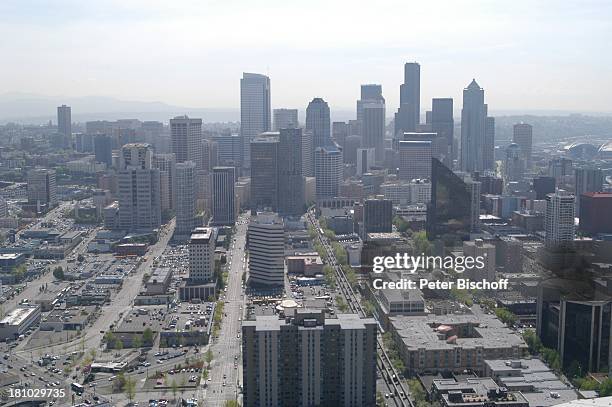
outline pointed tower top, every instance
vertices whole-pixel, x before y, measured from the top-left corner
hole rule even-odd
[[[476,89],[478,90],[482,88],[478,85],[478,84],[474,78],[473,79],[469,85],[468,85],[467,89]]]

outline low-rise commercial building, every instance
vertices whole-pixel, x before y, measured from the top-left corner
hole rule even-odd
[[[41,314],[40,305],[20,304],[6,315],[0,321],[0,339],[4,340],[9,339],[14,340],[24,333],[33,325],[40,321]]]

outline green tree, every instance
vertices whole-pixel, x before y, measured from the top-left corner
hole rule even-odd
[[[431,254],[432,246],[428,239],[425,231],[420,231],[413,234],[412,237],[416,254],[422,254],[427,255]]]
[[[528,346],[529,351],[531,354],[535,354],[540,353],[542,346],[541,342],[535,331],[531,330],[525,330],[522,336]]]
[[[211,349],[210,348],[206,351],[205,355],[205,359],[208,365],[210,365],[213,360],[214,356],[214,355]]]
[[[599,396],[602,397],[607,397],[612,395],[612,378],[606,378],[601,384],[599,387]]]
[[[133,339],[132,342],[132,347],[137,348],[138,348],[142,347],[143,343],[142,337],[140,335],[136,334],[135,334]]]
[[[65,277],[63,268],[60,266],[58,266],[53,269],[53,275],[55,279],[60,280],[64,280]]]
[[[496,308],[495,311],[495,315],[504,323],[510,327],[513,326],[516,321],[516,316],[512,312],[505,308]]]
[[[409,227],[409,223],[400,216],[396,215],[393,220],[393,224],[395,225],[397,229],[400,233],[404,233],[408,231]]]
[[[131,403],[135,395],[136,383],[135,379],[130,376],[128,376],[125,380],[123,386],[123,390],[126,395]]]
[[[235,400],[228,400],[224,402],[224,407],[240,407],[240,404]]]
[[[145,346],[151,346],[153,342],[153,337],[154,335],[152,330],[148,327],[143,331],[142,339]]]
[[[174,378],[173,378],[170,384],[171,389],[172,391],[173,397],[176,401],[176,395],[178,390],[178,386]]]

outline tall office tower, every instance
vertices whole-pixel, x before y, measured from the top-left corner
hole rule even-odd
[[[311,130],[304,129],[302,132],[302,174],[306,177],[314,177],[314,136]]]
[[[362,105],[362,126],[361,130],[362,138],[362,146],[366,148],[375,148],[375,158],[377,163],[381,165],[384,160],[384,149],[385,127],[385,106],[384,101],[368,101]]]
[[[58,133],[62,134],[62,135],[70,137],[72,133],[71,122],[71,107],[64,105],[57,107],[57,115],[58,129]]]
[[[343,150],[344,148],[346,139],[349,135],[349,125],[345,122],[332,122],[332,137],[333,141],[337,143]]]
[[[142,143],[125,144],[121,150],[117,182],[119,206],[119,229],[130,231],[142,230],[149,231],[159,228],[161,224],[160,171],[152,167],[153,159],[153,153],[150,145]]]
[[[536,194],[536,200],[544,200],[549,193],[554,193],[556,189],[556,181],[554,177],[541,176],[533,179],[533,189]]]
[[[496,281],[496,247],[494,244],[488,243],[480,239],[476,239],[473,241],[463,241],[463,253],[465,257],[469,256],[473,258],[481,257],[483,260],[484,267],[480,269],[478,268],[474,268],[467,271],[468,277],[475,280],[478,279],[485,279],[489,281]]]
[[[176,193],[175,197],[176,209],[176,220],[175,235],[185,237],[189,236],[196,225],[196,168],[195,163],[189,161],[176,164],[176,185],[175,189]]]
[[[275,212],[259,212],[255,218],[249,224],[247,237],[249,242],[247,244],[249,252],[249,286],[275,286],[282,287],[284,284],[284,225],[282,220]]]
[[[4,218],[9,216],[8,205],[8,204],[5,198],[1,196],[0,197],[0,218]]]
[[[485,120],[485,136],[483,148],[483,163],[485,171],[495,171],[495,156],[494,152],[495,148],[495,118],[487,116]]]
[[[399,141],[415,141],[422,142],[429,141],[431,144],[431,153],[432,157],[444,162],[447,156],[446,152],[447,150],[446,140],[444,136],[437,133],[427,132],[407,132],[403,134],[403,138],[395,139],[395,147],[396,151],[399,151]]]
[[[242,139],[242,167],[246,169],[251,169],[250,158],[250,143],[252,139],[260,134],[271,130],[270,78],[266,76],[254,73],[244,73],[240,82],[241,112],[241,122],[240,135]]]
[[[300,215],[304,213],[305,198],[304,195],[304,178],[302,174],[302,154],[303,148],[302,143],[303,137],[301,128],[286,128],[280,130],[279,136],[278,155],[280,159],[278,162],[278,211],[280,215]]]
[[[575,178],[576,213],[580,213],[580,200],[581,195],[587,192],[599,192],[603,191],[603,186],[604,178],[602,170],[597,168],[577,168],[574,170]]]
[[[357,121],[363,121],[363,105],[367,103],[376,102],[380,102],[384,104],[385,100],[382,94],[382,86],[378,84],[365,84],[361,86],[361,93],[360,98],[357,102],[357,106],[356,115]]]
[[[202,141],[202,170],[206,173],[211,173],[212,168],[219,165],[219,154],[218,143],[215,141],[206,139]]]
[[[432,103],[431,124],[433,133],[436,133],[445,140],[445,149],[442,161],[447,167],[452,168],[452,162],[456,157],[456,153],[453,148],[454,144],[454,129],[453,106],[453,98],[433,98]]]
[[[351,135],[346,138],[344,147],[342,150],[344,159],[344,163],[351,164],[356,164],[357,160],[357,151],[362,145],[361,141],[361,137],[357,135]]]
[[[280,131],[280,129],[293,128],[299,127],[298,116],[298,109],[289,109],[283,108],[279,109],[273,109],[273,131]]]
[[[432,145],[431,141],[399,141],[399,179],[409,181],[413,179],[430,179],[432,174]]]
[[[192,119],[186,116],[178,116],[170,120],[170,126],[172,145],[172,151],[175,155],[177,163],[191,161],[195,163],[197,169],[202,169],[202,142],[203,138],[202,133],[202,119]]]
[[[412,132],[416,131],[417,126],[420,122],[420,64],[416,63],[406,63],[404,67],[404,82],[400,87],[400,106],[395,116],[395,132],[394,136],[400,135],[406,132]]]
[[[575,213],[575,200],[574,195],[570,194],[560,189],[557,193],[548,194],[546,198],[545,227],[545,240],[547,245],[562,245],[573,241],[575,236],[575,227],[574,223]]]
[[[103,134],[99,134],[94,136],[94,151],[96,163],[97,162],[106,164],[108,168],[112,167],[112,140],[110,136]]]
[[[27,191],[28,203],[34,205],[45,205],[47,210],[56,206],[58,202],[57,194],[56,175],[56,171],[51,169],[42,169],[39,168],[28,171],[27,178]]]
[[[212,211],[212,224],[220,226],[229,225],[234,225],[236,213],[235,202],[235,183],[236,179],[234,167],[214,167],[212,174],[212,190],[213,194]]]
[[[480,227],[479,217],[480,199],[480,183],[467,178],[463,179],[449,169],[437,159],[432,159],[431,196],[431,201],[427,208],[427,235],[429,240],[442,239],[461,241],[469,240],[470,234],[478,231]]]
[[[521,156],[525,164],[526,169],[532,169],[532,157],[533,129],[531,125],[526,123],[521,123],[514,124],[513,129],[513,143],[517,143],[521,150]]]
[[[356,175],[360,176],[370,171],[370,168],[374,166],[376,161],[375,154],[375,148],[358,148],[357,152]]]
[[[339,188],[343,178],[343,164],[342,151],[334,145],[322,147],[317,147],[314,152],[315,162],[316,194],[317,199],[333,198],[338,196]]]
[[[336,318],[326,318],[323,311],[299,308],[292,313],[287,312],[283,320],[275,316],[257,316],[255,320],[244,321],[242,328],[244,407],[267,406],[294,406],[298,407],[321,406],[374,406],[376,402],[376,321],[372,318],[361,319],[355,314],[338,314]]]
[[[585,192],[580,197],[579,227],[581,231],[592,235],[600,233],[605,234],[612,233],[612,193],[596,192]]]
[[[328,104],[321,98],[314,98],[308,105],[306,112],[306,123],[305,127],[307,131],[311,131],[313,135],[313,148],[328,146],[331,142],[331,133],[330,110]]]
[[[506,149],[506,155],[504,163],[504,178],[506,183],[518,181],[522,180],[524,174],[525,164],[523,157],[522,151],[519,145],[515,143],[511,143]]]
[[[251,144],[251,208],[256,209],[276,211],[278,207],[278,167],[279,161],[278,150],[279,140],[277,132],[269,132],[252,139]]]
[[[476,171],[481,172],[486,169],[485,164],[485,152],[487,120],[487,106],[484,102],[484,91],[473,79],[468,87],[463,90],[463,103],[461,123],[461,155],[460,166],[461,170],[471,173]]]
[[[94,152],[93,141],[93,135],[84,133],[75,133],[75,148],[77,152]]]
[[[219,164],[225,166],[237,166],[240,162],[242,154],[242,138],[238,135],[216,135],[211,139],[217,143],[218,157]]]
[[[214,275],[215,255],[215,229],[207,227],[197,227],[191,233],[188,247],[189,253],[189,280],[194,283],[204,283],[212,281]]]
[[[559,181],[561,179],[566,176],[573,175],[573,164],[572,160],[567,158],[562,157],[558,157],[552,159],[549,163],[549,176],[553,177]]]
[[[160,177],[160,189],[161,211],[167,215],[168,211],[175,209],[175,189],[176,167],[176,162],[174,154],[154,154],[153,159],[153,168],[159,169]]]
[[[363,239],[367,241],[369,233],[388,233],[392,232],[393,204],[391,200],[383,199],[366,199],[364,203],[363,216]]]

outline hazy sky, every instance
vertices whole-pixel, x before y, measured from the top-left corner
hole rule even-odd
[[[431,97],[455,97],[457,107],[461,104],[461,91],[474,77],[485,90],[490,109],[552,109],[612,112],[612,4],[611,0],[476,0],[472,1],[456,0],[268,0],[0,0],[0,93],[20,91],[48,95],[82,96],[101,95],[131,100],[158,101],[184,106],[239,108],[239,79],[243,71],[265,73],[271,77],[273,107],[304,107],[313,96],[323,97],[335,108],[354,108],[361,83],[382,83],[389,113],[397,108],[404,61],[418,61],[421,65],[422,110],[430,106]]]

